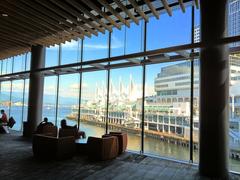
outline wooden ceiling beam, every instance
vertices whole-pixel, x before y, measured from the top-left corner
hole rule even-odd
[[[45,23],[45,22],[41,20],[41,18],[33,16],[29,16],[30,12],[31,14],[31,9],[26,9],[26,7],[20,11],[16,11],[16,6],[13,5],[14,1],[10,1],[6,0],[11,4],[6,5],[12,13],[11,14],[16,17],[19,18],[20,18],[25,22],[27,22],[32,26],[36,24],[42,25],[40,27],[51,33],[55,33],[58,32],[59,29],[56,28],[56,26],[52,26],[48,23]],[[16,1],[18,7],[21,7],[22,5],[23,4],[18,4]]]
[[[125,19],[117,12],[115,11],[117,10],[113,9],[111,5],[110,6],[106,0],[98,0],[98,2],[102,4],[107,10],[108,8],[108,12],[109,10],[115,17],[119,19],[119,21],[120,21],[128,27],[130,27],[130,25],[129,21]]]
[[[85,23],[92,27],[92,28],[96,29],[101,32],[104,33],[105,33],[105,30],[102,28],[101,28],[93,23],[92,21],[86,18],[80,13],[78,12],[73,8],[69,5],[65,3],[62,1],[55,1],[51,0],[52,2],[56,4],[63,9],[67,9],[69,12],[70,13],[78,19],[76,20],[80,19],[84,22],[82,23]],[[96,35],[98,35],[97,31],[91,29],[91,30],[86,29],[89,31],[93,34]]]
[[[66,19],[61,16],[56,15],[56,13],[54,13],[46,7],[39,4],[39,3],[32,1],[23,1],[23,3],[25,3],[33,9],[35,9],[35,11],[39,11],[47,20],[50,19],[54,18],[58,23],[60,27],[62,26],[66,26],[69,28],[64,28],[64,31],[63,29],[62,33],[66,34],[66,32],[68,32],[73,35],[70,36],[80,36],[81,33],[77,32],[72,29],[76,26],[66,21]],[[61,35],[61,31],[60,34]],[[69,34],[68,35],[69,37]]]
[[[133,20],[138,26],[139,24],[139,20],[125,7],[120,0],[114,0],[114,1],[118,6],[121,10],[127,14],[131,20]]]
[[[149,19],[147,15],[146,17],[146,15],[139,7],[139,5],[134,1],[136,0],[128,0],[133,7],[140,15],[147,23]]]
[[[49,9],[50,10],[62,17],[66,19],[65,20],[66,22],[70,22],[72,25],[73,23],[79,26],[78,29],[78,31],[82,34],[87,35],[85,36],[91,37],[91,33],[87,31],[84,31],[86,30],[82,28],[89,28],[87,27],[82,23],[79,23],[77,20],[77,18],[75,18],[71,15],[67,13],[59,7],[58,8],[52,4],[49,0],[35,0],[42,5],[43,5]]]
[[[155,8],[150,1],[151,0],[144,0],[144,1],[147,5],[153,14],[158,20],[159,18],[159,14],[156,10]]]
[[[195,5],[198,10],[199,8],[199,1],[197,0],[195,0]]]
[[[120,30],[121,28],[122,27],[118,24],[110,17],[98,7],[91,1],[87,0],[82,0],[82,2],[93,10],[95,11],[101,16],[107,20],[114,26]]]
[[[74,0],[65,0],[65,1],[73,6],[77,9],[82,12],[94,21],[96,22],[109,31],[112,32],[112,28],[104,23],[103,21],[95,16],[91,13],[84,7],[78,3]]]
[[[161,0],[162,3],[164,8],[165,8],[169,16],[172,16],[172,10],[170,6],[168,4],[167,0]]]
[[[185,7],[183,1],[184,0],[178,0],[180,7],[183,13],[185,13],[186,9],[185,11]]]

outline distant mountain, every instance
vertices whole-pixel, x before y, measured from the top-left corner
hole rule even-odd
[[[59,97],[59,104],[65,105],[69,105],[78,104],[78,99],[69,97]],[[54,95],[44,95],[44,103],[47,104],[55,104],[56,102],[56,96]],[[17,102],[22,101],[23,94],[20,92],[12,92],[12,102]],[[1,92],[0,99],[0,101],[9,101],[10,99],[10,94],[7,92]],[[27,102],[28,97],[27,96],[25,100],[26,102],[24,103],[28,103]]]

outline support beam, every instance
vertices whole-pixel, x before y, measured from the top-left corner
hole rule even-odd
[[[29,82],[29,92],[28,107],[28,111],[27,122],[24,126],[24,128],[23,135],[27,137],[31,137],[33,133],[36,129],[38,124],[41,122],[42,116],[42,111],[43,95],[44,81],[44,77],[41,72],[34,71],[37,69],[42,68],[43,68],[45,63],[45,47],[41,46],[42,45],[38,45],[36,46],[32,46],[31,51],[32,52],[31,57],[31,66]]]
[[[203,0],[201,2],[201,35],[203,47],[201,48],[200,57],[200,147],[199,170],[200,175],[218,179],[228,179],[228,135],[229,125],[228,127],[229,118],[228,114],[229,106],[228,100],[229,96],[229,72],[228,49],[227,45],[223,45],[217,44],[219,40],[225,37],[227,28],[227,17],[226,19],[227,11],[227,0],[218,1],[217,3],[213,1]]]

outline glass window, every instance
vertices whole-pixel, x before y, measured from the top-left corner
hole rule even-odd
[[[27,121],[28,106],[28,102],[29,92],[29,79],[26,79],[25,81],[24,96],[23,101],[24,99],[23,103],[24,107],[23,108],[23,121]]]
[[[57,76],[49,76],[44,78],[44,87],[43,98],[42,115],[42,119],[45,117],[47,117],[50,123],[51,121],[54,125],[55,124],[56,118],[56,107],[57,85]]]
[[[125,51],[126,51],[125,46],[126,41],[124,40],[126,40],[125,36],[126,38],[126,26],[122,26],[121,30],[117,29],[118,28],[113,28],[113,30],[111,36],[111,57],[118,56],[126,54]]]
[[[26,60],[26,71],[30,70],[31,62],[31,52],[27,52],[29,53],[26,53],[26,57],[27,55]]]
[[[87,137],[91,136],[100,137],[105,134],[106,122],[106,101],[107,87],[106,78],[107,76],[106,71],[97,71],[95,72],[83,73],[82,76],[82,80],[81,101],[81,106],[80,119],[81,117],[80,128],[81,130],[85,131]]]
[[[190,98],[190,84],[182,86],[174,86],[175,83],[180,82],[190,82],[190,70],[189,63],[191,62],[185,61],[179,61],[181,62],[161,63],[162,64],[148,65],[146,67],[146,72],[145,95],[145,115],[149,114],[158,115],[159,119],[154,126],[148,119],[144,119],[145,125],[144,148],[144,152],[156,155],[159,155],[181,160],[189,161],[189,148],[187,148],[189,142],[179,142],[182,137],[187,140],[189,139],[189,126],[185,126],[181,124],[176,124],[176,118],[180,118],[185,117],[191,117],[189,112],[190,108],[189,102],[180,102],[166,101],[169,99],[181,97],[181,98],[185,97]],[[185,143],[187,147],[176,145],[181,143]],[[189,77],[182,79],[177,77],[184,76]],[[170,139],[176,143],[169,143]],[[163,82],[164,79],[170,79],[166,82]],[[160,86],[167,83],[169,86]],[[161,91],[165,93],[157,93]],[[182,130],[178,129],[181,128]]]
[[[93,36],[90,38],[86,37],[83,42],[83,61],[94,60],[103,58],[107,58],[108,56],[108,45],[109,33],[107,32],[104,34],[100,34],[97,36]]]
[[[238,172],[240,172],[240,158],[239,154],[240,148],[240,105],[239,100],[240,92],[239,87],[240,89],[240,79],[238,78],[240,70],[240,58],[239,54],[231,54],[229,57],[229,68],[230,66],[229,75],[230,79],[229,88],[229,96],[232,100],[233,101],[229,101],[229,151],[230,155],[229,156],[229,160],[230,170]]]
[[[13,58],[9,58],[7,59],[6,68],[6,74],[11,74],[13,70]]]
[[[13,71],[14,73],[24,71],[25,69],[25,61],[26,57],[25,59],[25,54],[23,54],[21,55],[15,56],[14,58]]]
[[[141,151],[141,124],[142,120],[140,119],[142,112],[142,67],[128,67],[130,68],[115,69],[110,71],[110,79],[109,102],[109,127],[110,131],[118,131],[127,132],[128,136],[128,145],[127,149],[137,151]]]
[[[136,23],[131,23],[130,28],[126,28],[126,35],[125,50],[126,54],[130,54],[134,53],[141,52],[143,51],[144,43],[144,22],[142,19],[140,22],[139,20],[139,25],[134,24]]]
[[[82,40],[75,41],[77,40],[72,40],[69,42],[67,41],[63,44],[61,44],[61,63],[62,65],[66,64],[70,64],[80,62],[80,58],[81,58],[80,52],[81,48],[80,49],[81,41]]]
[[[60,123],[62,119],[66,119],[68,125],[76,125],[78,124],[77,120],[78,118],[79,98],[79,89],[80,75],[78,74],[70,74],[66,75],[63,75],[59,76],[59,91],[58,102],[57,123],[58,127],[60,127]]]
[[[167,13],[161,14],[161,15],[160,19],[156,19],[155,17],[151,17],[148,24],[147,25],[147,50],[151,50],[158,49],[166,47],[174,46],[178,45],[191,43],[191,6],[190,6],[186,8],[186,12],[182,13],[181,9],[177,9],[173,11],[173,15],[171,18]],[[176,34],[176,30],[177,28],[177,32]]]
[[[18,131],[22,129],[23,110],[23,102],[24,84],[24,80],[15,80],[17,81],[12,81],[12,88],[11,99],[11,103],[10,118],[11,116],[15,119],[16,123],[13,127],[14,130],[18,130]]]
[[[1,86],[0,99],[0,109],[4,109],[7,115],[9,116],[10,101],[10,97],[11,83],[10,81],[4,81],[6,82],[1,82]]]
[[[45,67],[57,66],[59,63],[59,45],[53,45],[55,46],[51,46],[47,48],[46,49],[45,63]]]

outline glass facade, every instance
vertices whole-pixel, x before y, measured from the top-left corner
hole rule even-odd
[[[69,124],[73,125],[77,124],[86,133],[87,137],[92,136],[100,137],[108,131],[119,131],[128,133],[128,145],[127,149],[149,154],[186,161],[192,160],[198,164],[199,112],[199,60],[195,58],[192,64],[190,58],[178,58],[183,52],[169,52],[151,59],[150,57],[136,58],[138,60],[122,59],[122,62],[129,63],[125,66],[119,66],[114,60],[109,69],[105,67],[106,63],[87,65],[89,70],[73,72],[66,71],[66,75],[59,71],[53,76],[45,75],[44,86],[43,111],[42,117],[47,117],[59,127],[61,119],[67,119]],[[174,16],[170,18],[165,14],[161,14],[160,21],[151,16],[146,26],[143,20],[139,21],[139,25],[131,24],[130,28],[124,27],[120,30],[114,28],[110,36],[108,32],[82,40],[68,42],[47,48],[46,53],[45,67],[63,65],[124,55],[191,43],[200,41],[199,10],[195,11],[194,31],[190,31],[192,27],[191,7],[187,7],[185,14],[179,9],[173,10]],[[229,90],[230,94],[229,101],[230,110],[229,125],[229,147],[230,169],[239,172],[240,167],[239,154],[234,152],[239,152],[240,142],[240,110],[238,106],[240,101],[239,88],[240,76],[239,54],[230,55],[230,75],[231,80]],[[3,81],[0,85],[0,108],[5,109],[9,116],[14,116],[17,121],[16,130],[21,130],[21,121],[26,120],[29,80],[21,80]],[[2,60],[0,64],[2,75],[29,70],[30,66],[30,52],[28,54]],[[192,142],[193,150],[189,149]],[[195,39],[190,39],[193,33]],[[189,139],[192,133],[193,140]],[[140,62],[142,59],[146,64]],[[179,32],[176,34],[176,27]],[[189,156],[192,150],[193,155]],[[191,71],[194,66],[194,72]],[[193,98],[190,97],[193,92]]]

